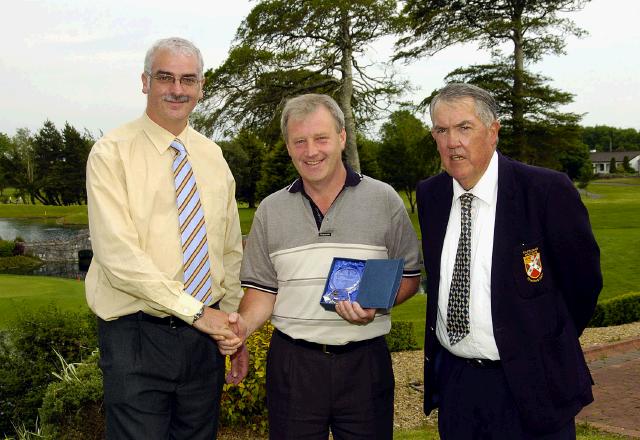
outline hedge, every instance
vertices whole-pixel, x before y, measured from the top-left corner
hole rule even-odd
[[[604,327],[618,325],[640,321],[640,293],[632,293],[615,297],[611,299],[600,302],[596,305],[594,314],[589,324],[589,327]]]

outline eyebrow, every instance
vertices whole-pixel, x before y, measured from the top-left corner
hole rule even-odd
[[[172,72],[160,70],[159,70],[155,73],[157,74],[161,74],[170,75],[176,77],[176,75]],[[188,73],[181,76],[182,77],[197,77],[197,74],[193,73]]]
[[[472,120],[464,120],[452,126],[455,127],[461,127],[465,125],[474,125]],[[433,128],[436,129],[446,129],[450,127],[444,127],[437,124],[434,124]]]

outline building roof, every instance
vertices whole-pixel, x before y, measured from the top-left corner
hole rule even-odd
[[[609,162],[613,156],[617,162],[622,162],[625,156],[627,156],[631,162],[635,157],[640,156],[640,151],[613,151],[611,152],[594,152],[590,153],[590,160],[593,162]]]

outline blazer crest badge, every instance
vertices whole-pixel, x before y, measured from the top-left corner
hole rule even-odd
[[[543,273],[541,258],[539,248],[535,248],[523,251],[523,260],[528,281],[533,282],[538,282],[542,279]]]

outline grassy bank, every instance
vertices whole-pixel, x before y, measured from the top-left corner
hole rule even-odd
[[[583,201],[588,209],[593,230],[601,250],[601,263],[604,279],[604,287],[599,300],[608,299],[626,293],[637,291],[640,284],[640,273],[637,269],[636,262],[640,253],[640,179],[609,179],[591,183],[587,189],[587,194],[583,196]]]
[[[21,218],[44,219],[56,219],[57,223],[64,224],[85,225],[88,223],[87,214],[87,209],[86,205],[59,206],[20,204],[0,204],[0,218]]]
[[[13,275],[0,275],[0,329],[6,328],[21,310],[33,310],[54,302],[60,309],[74,311],[87,310],[84,289],[84,282],[81,281],[50,277]]]

